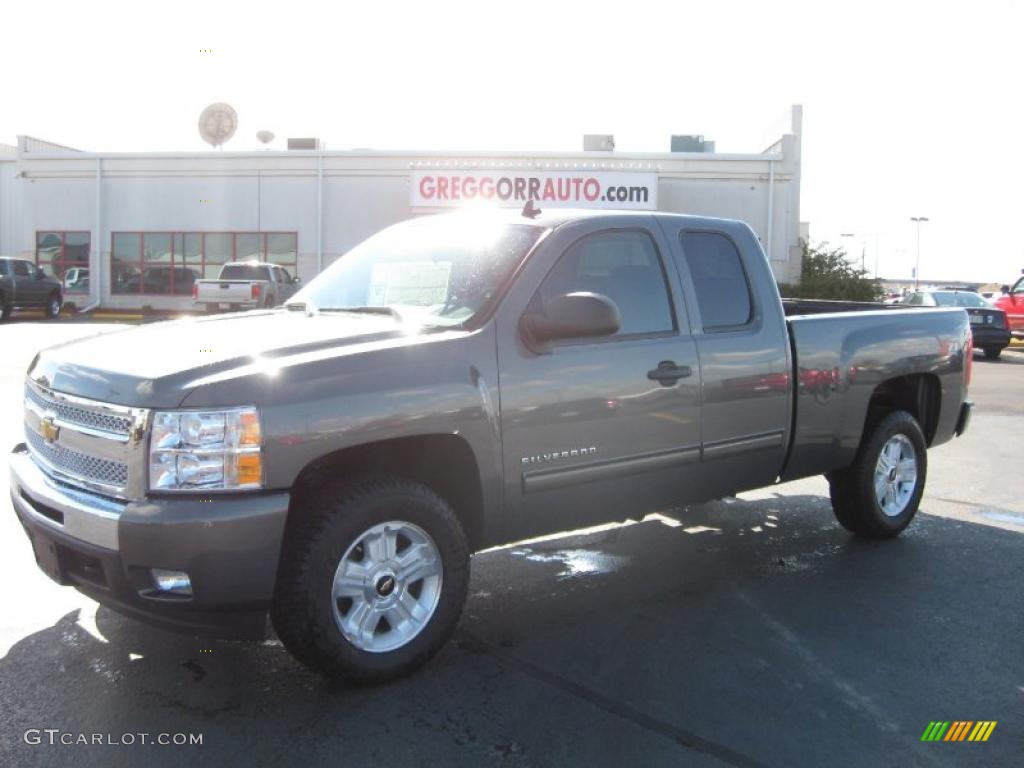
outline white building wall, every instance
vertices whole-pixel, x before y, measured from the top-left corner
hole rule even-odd
[[[749,223],[770,255],[772,268],[780,281],[799,277],[799,203],[800,173],[799,108],[794,108],[794,134],[784,136],[764,154],[740,155],[711,154],[537,153],[443,153],[278,151],[237,153],[213,152],[183,154],[95,154],[53,149],[55,145],[21,139],[15,161],[0,155],[0,253],[33,258],[37,230],[87,230],[93,233],[91,273],[95,275],[102,259],[103,305],[114,308],[190,308],[190,297],[111,295],[109,282],[112,231],[296,231],[298,273],[306,282],[318,272],[318,244],[322,244],[323,267],[379,229],[417,214],[438,210],[411,208],[410,179],[413,169],[511,169],[657,173],[659,210],[740,219]],[[322,183],[322,241],[318,234],[318,185]],[[101,168],[99,220],[97,221],[97,167]]]

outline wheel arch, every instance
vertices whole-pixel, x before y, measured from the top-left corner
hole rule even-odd
[[[391,475],[421,483],[435,492],[451,506],[462,526],[472,550],[479,548],[484,540],[483,490],[478,462],[470,445],[462,436],[455,434],[426,434],[359,444],[332,452],[309,462],[298,474],[292,488],[292,498],[289,508],[289,518],[304,514],[304,506],[311,490],[325,482],[346,476],[357,477]]]
[[[875,426],[889,413],[900,410],[910,413],[918,422],[924,435],[926,445],[931,446],[937,431],[941,409],[942,392],[938,375],[927,373],[920,373],[891,378],[879,384],[873,391],[869,400],[863,424],[861,443],[868,438]]]

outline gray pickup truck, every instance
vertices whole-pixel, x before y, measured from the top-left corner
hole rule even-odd
[[[283,303],[295,293],[301,280],[279,265],[255,261],[229,262],[223,266],[217,279],[204,279],[193,281],[192,288],[193,304],[208,311],[270,308]]]
[[[384,230],[350,251],[279,309],[161,323],[100,335],[40,352],[25,382],[25,440],[10,455],[12,501],[44,572],[123,613],[170,628],[229,637],[262,636],[268,613],[283,644],[302,662],[329,675],[368,683],[406,674],[438,650],[456,625],[466,596],[471,552],[501,543],[707,500],[791,479],[825,473],[838,522],[854,534],[875,539],[895,536],[913,519],[924,489],[928,450],[965,431],[969,419],[970,327],[963,309],[899,309],[781,301],[766,259],[752,230],[741,222],[652,213],[546,212],[536,216],[450,214],[416,219]]]

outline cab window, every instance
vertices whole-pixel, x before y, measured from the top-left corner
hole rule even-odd
[[[622,320],[618,336],[661,333],[675,331],[675,325],[664,267],[654,242],[646,232],[630,230],[601,232],[581,238],[564,253],[541,285],[533,306],[542,311],[543,304],[556,296],[574,292],[592,292],[609,297],[618,307]]]
[[[693,282],[704,331],[719,331],[746,326],[753,318],[753,303],[749,285],[739,252],[733,241],[721,233],[707,232],[685,232],[680,236],[685,264]]]

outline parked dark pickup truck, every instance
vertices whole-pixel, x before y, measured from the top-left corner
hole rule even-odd
[[[14,309],[43,308],[49,318],[54,318],[59,315],[63,304],[63,293],[60,281],[47,276],[40,267],[27,260],[0,257],[0,321],[7,320]]]
[[[148,325],[41,351],[28,370],[25,392],[25,435],[10,457],[12,500],[45,572],[120,611],[167,627],[237,637],[260,635],[269,614],[284,645],[305,663],[332,676],[373,682],[406,673],[437,651],[456,624],[466,595],[470,552],[500,543],[709,499],[805,476],[827,474],[837,520],[854,534],[875,539],[895,536],[913,519],[924,489],[928,450],[965,431],[969,417],[970,329],[963,309],[863,310],[818,303],[788,303],[788,320],[765,257],[751,229],[741,222],[670,215],[555,212],[536,217],[447,215],[417,219],[386,229],[346,254],[280,309]]]

